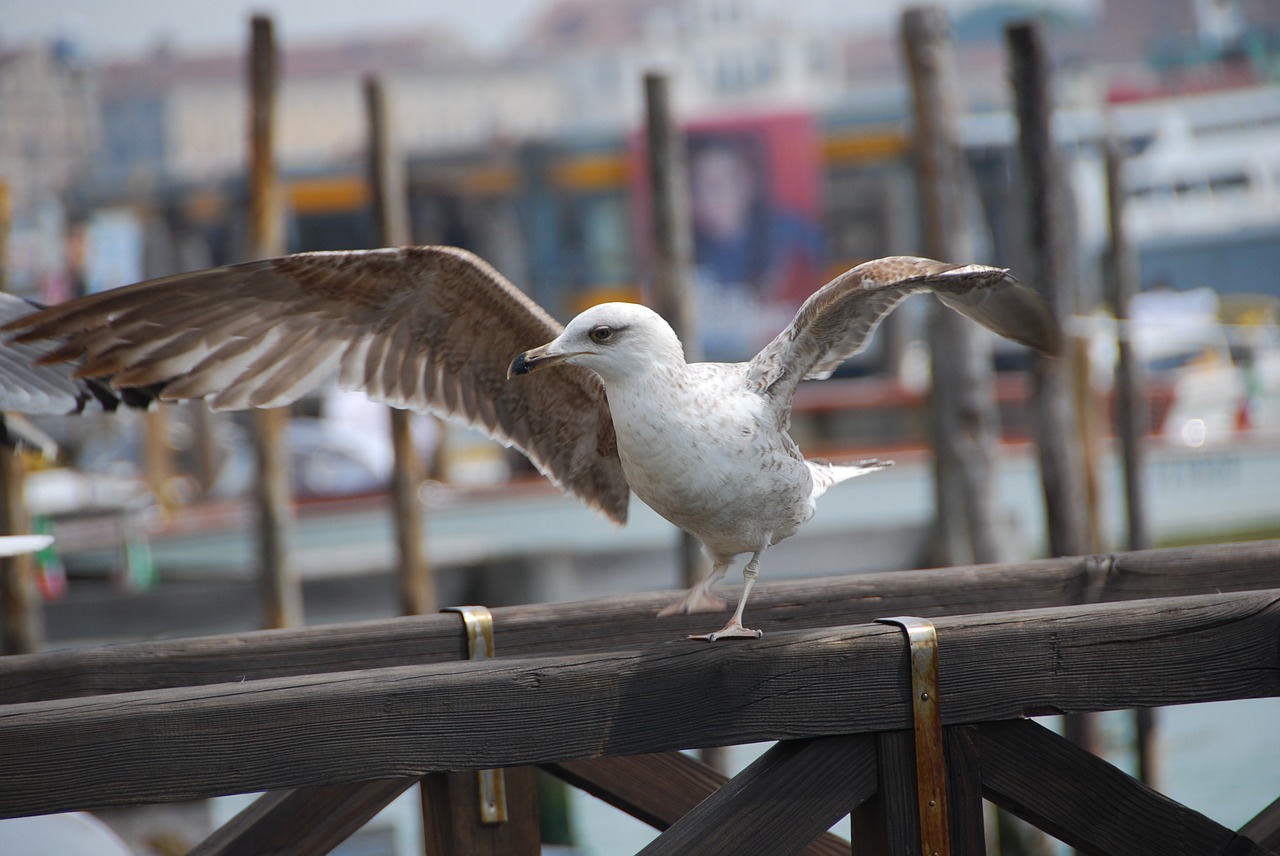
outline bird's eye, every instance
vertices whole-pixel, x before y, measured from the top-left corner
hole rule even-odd
[[[604,342],[609,340],[614,334],[614,329],[606,325],[598,325],[590,330],[589,337],[595,342]]]

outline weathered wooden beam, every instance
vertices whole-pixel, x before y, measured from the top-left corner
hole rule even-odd
[[[667,752],[607,758],[592,758],[554,762],[542,765],[543,769],[568,783],[659,830],[665,830],[729,780],[725,775],[692,756],[676,752]]]
[[[759,585],[753,593],[752,618],[769,635],[783,631],[870,621],[888,615],[910,614],[927,617],[1073,604],[1261,589],[1280,586],[1280,540],[1146,551],[1015,564],[859,575]],[[124,644],[0,659],[0,684],[9,703],[111,693],[465,659],[466,641],[455,615],[425,616],[189,639]],[[653,616],[677,595],[670,591],[589,601],[492,609],[500,657],[519,657],[614,648],[675,640],[705,624],[705,616],[679,616],[656,621]]]
[[[422,793],[425,852],[428,856],[453,856],[460,853],[469,856],[536,856],[540,851],[537,798],[533,766],[504,768],[508,820],[500,823],[483,825],[478,822],[480,802],[476,776],[473,772],[461,773],[440,772],[426,776],[422,781]]]
[[[1271,851],[1151,789],[1064,738],[1035,723],[1017,720],[985,723],[978,727],[983,788],[987,798],[1082,852],[1107,856],[1164,856],[1173,853],[1222,854],[1226,856],[1263,856]]]
[[[646,752],[908,728],[911,718],[906,656],[897,631],[879,624],[775,634],[746,644],[703,644],[681,641],[596,653],[410,666],[10,705],[0,709],[0,816],[199,798],[212,795]],[[1280,635],[1280,590],[936,619],[944,725],[1053,713],[1280,696],[1280,650],[1256,642]]]
[[[919,856],[921,849],[914,735],[910,730],[877,734],[880,777],[877,793],[851,813],[853,853],[857,856]],[[977,764],[977,738],[975,726],[953,726],[943,729],[946,764],[950,856],[981,856],[985,851],[980,769]]]
[[[329,852],[356,831],[418,780],[413,777],[366,782],[334,784],[272,792],[260,797],[191,850],[189,856],[234,856],[238,854],[323,854]]]
[[[861,805],[851,807],[851,827],[852,849],[855,856],[919,856],[921,851],[917,802],[914,735],[910,730],[896,730],[876,734],[878,780],[875,792]]]
[[[977,725],[946,727],[944,734],[947,770],[949,822],[952,856],[984,856],[986,849],[985,823],[978,750]]]
[[[589,794],[660,830],[665,830],[690,812],[729,780],[723,773],[689,755],[677,752],[594,758],[559,762],[541,765],[545,770]],[[830,833],[820,836],[801,852],[807,856],[835,855],[848,856],[848,843]]]
[[[797,853],[875,791],[877,772],[874,737],[866,735],[787,741],[777,744],[641,851],[641,856],[688,856],[733,853]],[[846,845],[836,852],[848,852]]]

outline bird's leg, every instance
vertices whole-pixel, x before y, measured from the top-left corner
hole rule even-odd
[[[722,611],[726,605],[723,600],[709,593],[709,589],[725,574],[732,559],[721,559],[717,557],[713,562],[712,570],[685,593],[680,600],[664,608],[658,613],[658,617],[666,617],[677,614],[686,614],[696,612]]]
[[[720,630],[709,634],[688,636],[692,640],[699,640],[711,642],[727,638],[748,638],[757,639],[762,636],[762,631],[749,629],[743,627],[742,620],[746,601],[759,573],[760,553],[756,551],[743,569],[744,586],[734,613],[728,623]]]

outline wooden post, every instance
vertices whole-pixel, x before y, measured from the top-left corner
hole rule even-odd
[[[998,432],[990,339],[973,324],[950,310],[939,307],[934,310],[931,328],[932,378],[931,404],[935,473],[938,564],[994,563],[1008,558],[1006,527],[1000,525],[994,469]],[[968,180],[958,136],[958,78],[946,14],[938,7],[909,8],[902,17],[902,38],[912,84],[920,194],[926,254],[938,259],[964,263],[973,260],[973,244],[965,216]]]
[[[266,628],[295,627],[303,623],[301,585],[290,559],[290,544],[294,524],[285,433],[289,409],[253,410],[252,419],[257,476],[254,497],[259,539],[259,570]],[[247,257],[253,259],[282,255],[285,249],[280,193],[273,160],[274,110],[277,75],[277,60],[271,18],[257,15],[252,19],[249,63],[250,103],[249,203]]]
[[[650,298],[653,307],[673,328],[683,343],[686,360],[693,362],[702,358],[697,318],[692,218],[684,140],[674,119],[668,75],[650,70],[643,78],[646,115],[646,146],[651,215],[652,287]],[[688,532],[680,530],[678,551],[682,585],[689,589],[705,576],[708,570],[698,540]],[[727,761],[721,749],[705,748],[700,754],[702,761],[722,771]]]
[[[44,640],[43,613],[35,577],[35,567],[30,555],[0,558],[0,654],[34,653],[42,647]],[[0,535],[19,535],[29,533],[29,523],[23,492],[25,471],[19,450],[8,441],[3,415],[0,415]],[[0,180],[0,290],[4,290],[7,283],[7,243],[11,221],[10,197],[8,184]]]
[[[44,622],[34,563],[31,555],[0,557],[0,655],[34,653],[42,647],[44,640]],[[24,467],[19,449],[9,441],[0,415],[0,535],[21,535],[30,531],[23,494]]]
[[[1135,263],[1124,224],[1124,189],[1122,175],[1123,156],[1119,140],[1110,137],[1106,144],[1106,171],[1110,237],[1108,275],[1108,299],[1112,306],[1117,326],[1116,403],[1123,472],[1129,550],[1147,549],[1152,546],[1141,474],[1143,470],[1143,442],[1147,432],[1146,396],[1140,365],[1134,357],[1129,322],[1130,303],[1136,291],[1137,277],[1134,268]]]
[[[1144,469],[1144,441],[1147,431],[1148,411],[1141,364],[1134,358],[1132,330],[1130,326],[1130,303],[1137,289],[1135,263],[1124,222],[1123,154],[1120,140],[1110,136],[1105,143],[1105,159],[1110,240],[1107,276],[1108,296],[1116,320],[1117,338],[1117,363],[1115,369],[1115,403],[1120,444],[1127,522],[1127,550],[1148,549],[1151,544],[1144,489],[1141,475]],[[1134,711],[1135,741],[1138,779],[1147,785],[1158,789],[1158,752],[1155,709],[1139,708]]]
[[[1018,142],[1029,233],[1030,282],[1039,289],[1062,326],[1075,311],[1074,260],[1070,256],[1067,190],[1053,143],[1051,128],[1052,104],[1051,73],[1048,56],[1037,22],[1018,22],[1006,27],[1019,129]],[[1076,339],[1066,336],[1063,355],[1056,359],[1033,354],[1032,423],[1038,443],[1046,509],[1049,555],[1083,555],[1092,549],[1088,526],[1085,466],[1080,428],[1073,400]],[[1097,740],[1091,716],[1067,716],[1063,729],[1072,740],[1089,750],[1097,749]]]
[[[649,192],[651,205],[652,291],[650,298],[653,308],[669,322],[683,342],[686,359],[691,362],[701,359],[701,348],[698,333],[695,286],[693,268],[693,236],[684,144],[674,119],[668,77],[664,73],[651,71],[644,75]],[[706,574],[697,539],[681,531],[682,584],[689,588]]]
[[[471,856],[532,856],[541,850],[534,769],[528,766],[505,767],[508,820],[494,824],[479,823],[480,801],[475,771],[433,774],[422,779],[422,793],[425,853],[429,856],[451,856],[456,853]]]
[[[410,422],[411,412],[389,407],[390,430],[394,456],[391,495],[397,546],[397,575],[401,612],[406,615],[434,612],[437,608],[435,585],[432,570],[423,555],[422,509],[418,496],[418,489],[423,479],[423,465],[413,444]],[[369,138],[368,149],[368,168],[377,241],[381,246],[402,246],[410,243],[409,217],[402,178],[401,161],[392,155],[384,90],[379,79],[370,75],[363,84]]]
[[[1051,136],[1051,85],[1049,61],[1038,26],[1033,21],[1009,25],[1006,32],[1011,57],[1012,75],[1019,126],[1019,148],[1030,241],[1030,282],[1040,290],[1061,323],[1076,311],[1074,284],[1069,276],[1074,264],[1067,256],[1065,190]],[[1074,339],[1067,337],[1063,358],[1053,359],[1037,355],[1034,362],[1035,387],[1033,404],[1048,519],[1050,555],[1079,555],[1088,551],[1085,490],[1080,436],[1071,400]]]

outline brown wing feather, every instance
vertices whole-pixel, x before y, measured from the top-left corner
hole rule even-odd
[[[1005,337],[1053,355],[1059,350],[1060,334],[1048,306],[1034,292],[1003,269],[979,265],[956,265],[923,258],[900,256],[866,262],[842,274],[814,293],[802,306],[791,324],[750,361],[749,376],[758,387],[787,405],[801,379],[826,377],[844,360],[861,351],[884,316],[911,294],[931,290],[948,306]]]
[[[586,370],[568,365],[508,384],[505,372],[513,356],[557,336],[562,326],[481,259],[455,248],[424,247],[340,253],[306,253],[163,278],[109,291],[32,314],[8,325],[20,341],[55,340],[58,360],[79,359],[83,376],[111,376],[117,386],[160,386],[162,399],[208,397],[218,409],[278,406],[294,401],[337,372],[342,383],[390,404],[462,418],[524,452],[550,478],[618,522],[625,521],[629,492],[617,455],[612,424],[600,379]]]

